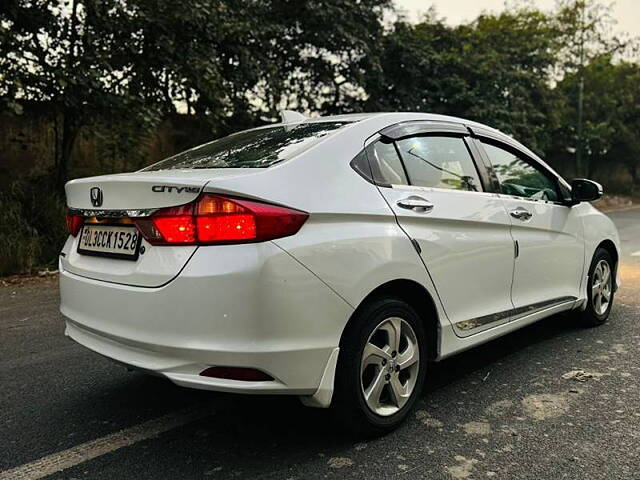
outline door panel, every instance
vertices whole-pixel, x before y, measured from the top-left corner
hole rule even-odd
[[[481,144],[490,161],[495,176],[499,183],[501,197],[512,224],[511,234],[517,243],[519,252],[514,264],[514,275],[512,289],[512,301],[517,311],[524,311],[535,306],[542,308],[546,305],[578,298],[584,260],[584,245],[581,220],[575,210],[560,203],[562,197],[557,177],[537,162],[514,148],[483,138]]]
[[[391,188],[379,188],[396,215],[400,225],[408,235],[419,244],[422,259],[431,276],[449,318],[461,335],[465,336],[505,322],[513,306],[510,299],[514,254],[514,244],[509,231],[511,225],[501,199],[494,194],[408,186],[395,186]],[[416,204],[427,201],[432,207],[417,207],[410,209],[398,204]]]
[[[529,212],[530,218],[518,218],[511,216],[513,239],[518,242],[519,254],[515,261],[514,276],[512,290],[513,305],[518,308],[549,301],[579,297],[580,281],[583,275],[584,247],[581,222],[576,210],[566,206],[546,202],[501,196],[508,213],[518,210]]]
[[[395,171],[382,176],[379,189],[396,216],[398,223],[413,241],[431,277],[449,319],[453,324],[458,335],[467,336],[507,321],[513,308],[510,296],[515,248],[510,232],[511,223],[501,200],[497,194],[484,192],[482,182],[464,136],[449,132],[447,136],[439,133],[397,139],[391,149],[382,142],[375,142],[366,149],[373,172]],[[397,186],[398,179],[405,184]]]

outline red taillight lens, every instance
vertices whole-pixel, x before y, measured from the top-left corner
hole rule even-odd
[[[242,205],[238,199],[234,201],[223,197],[206,195],[201,198],[196,207],[196,223],[199,241],[205,243],[215,242],[246,241],[255,241],[257,237],[257,223],[254,212]]]
[[[84,221],[84,217],[68,213],[66,215],[66,227],[69,234],[75,237],[79,232],[82,226]]]
[[[136,219],[136,223],[147,240],[153,245],[171,245],[220,244],[258,242],[287,236],[295,234],[309,216],[304,212],[248,200],[232,198],[209,194],[205,194],[192,204],[159,210],[152,217]]]

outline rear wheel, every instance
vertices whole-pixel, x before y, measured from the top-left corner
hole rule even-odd
[[[588,278],[587,293],[587,305],[584,311],[577,312],[578,321],[584,326],[591,327],[600,325],[606,322],[608,318],[613,304],[614,294],[614,262],[609,252],[603,248],[598,248],[595,253],[590,266]]]
[[[379,435],[395,429],[406,417],[420,393],[424,382],[427,356],[425,331],[423,323],[413,308],[404,301],[394,298],[384,298],[370,302],[359,310],[343,336],[336,375],[334,398],[332,408],[340,423],[356,433],[368,435]]]

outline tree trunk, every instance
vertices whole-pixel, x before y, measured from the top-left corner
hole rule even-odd
[[[56,176],[58,188],[62,189],[67,181],[71,155],[75,141],[79,132],[79,125],[68,112],[62,113],[62,129],[60,141],[60,148],[58,148],[59,156],[56,167]]]
[[[53,144],[54,148],[53,157],[53,167],[55,172],[57,172],[60,157],[59,152],[60,137],[59,132],[59,116],[56,111],[52,116],[54,140]]]
[[[56,171],[56,187],[61,190],[68,179],[68,173],[71,155],[73,148],[79,129],[80,123],[75,112],[65,107],[62,107],[61,118],[61,129],[59,143],[56,143],[57,156]],[[71,15],[67,28],[67,37],[69,40],[69,46],[65,67],[70,70],[74,68],[75,59],[79,52],[76,44],[78,33],[77,22],[78,24],[78,0],[73,0],[71,10]],[[63,87],[62,98],[67,98],[73,94],[72,88],[68,85]]]

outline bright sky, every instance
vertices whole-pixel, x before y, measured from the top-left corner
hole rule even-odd
[[[483,11],[496,12],[503,10],[506,0],[395,0],[396,5],[407,13],[410,20],[415,21],[419,19],[422,13],[427,11],[431,5],[435,6],[439,17],[445,17],[449,24],[457,24],[472,20]],[[640,0],[616,0],[611,15],[617,22],[617,31],[629,33],[633,36],[640,37]],[[556,4],[556,0],[531,0],[532,4],[541,9],[546,10],[553,9]],[[607,0],[602,1],[607,5],[611,2]]]

